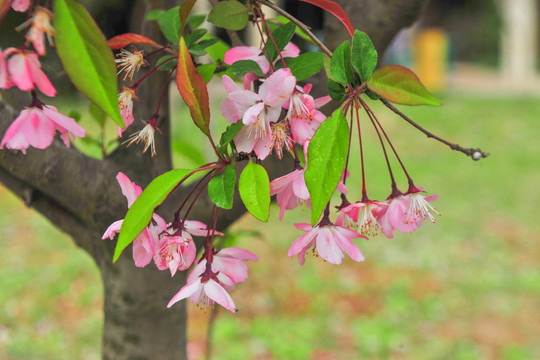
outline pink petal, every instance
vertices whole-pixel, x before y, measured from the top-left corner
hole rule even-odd
[[[251,153],[255,145],[256,141],[254,137],[250,135],[249,131],[251,126],[258,126],[256,125],[250,125],[248,126],[244,126],[235,137],[234,140],[235,145],[239,153],[240,152]]]
[[[46,148],[51,145],[55,132],[55,128],[52,122],[44,115],[40,109],[36,108],[31,108],[28,115],[29,115],[20,126],[20,130],[28,141],[31,146],[40,149]]]
[[[24,91],[28,91],[34,89],[32,78],[30,72],[27,67],[26,56],[22,52],[18,51],[7,60],[7,66],[10,78],[19,89]]]
[[[261,86],[258,94],[264,99],[265,103],[272,107],[280,107],[286,103],[290,98],[295,87],[296,83],[296,78],[293,76],[288,68],[280,69],[273,73]]]
[[[315,237],[318,236],[320,228],[316,227],[310,230],[295,240],[291,246],[288,250],[288,256],[293,257],[301,252],[305,252],[308,248],[312,246],[315,240]]]
[[[103,235],[102,238],[103,239],[109,238],[112,241],[116,234],[120,232],[121,227],[123,223],[123,219],[114,222],[109,226]]]
[[[231,65],[235,62],[241,60],[251,59],[257,57],[261,52],[261,50],[255,47],[243,46],[237,46],[232,48],[227,51],[224,56],[224,62],[229,65]]]
[[[28,54],[26,58],[28,70],[33,81],[42,93],[44,93],[46,96],[53,97],[56,95],[56,91],[52,84],[42,70],[38,58],[36,54]]]
[[[213,280],[210,280],[203,284],[204,291],[208,297],[225,308],[229,310],[233,313],[237,311],[234,301],[228,293],[223,287]]]
[[[333,264],[337,265],[341,263],[344,256],[341,250],[336,241],[335,236],[327,226],[326,228],[322,228],[316,240],[316,248],[319,255],[326,261]]]
[[[249,260],[254,261],[258,261],[258,257],[253,253],[247,250],[237,247],[227,247],[229,248],[224,248],[220,250],[218,254],[219,254],[220,257],[228,257],[244,261],[248,261]]]
[[[254,145],[253,149],[260,160],[264,160],[270,153],[272,149],[273,145],[273,140],[272,135],[270,131],[268,131],[267,134],[258,139]],[[257,125],[252,125],[255,126]]]
[[[121,188],[122,194],[127,198],[128,208],[132,205],[142,192],[141,188],[130,180],[123,172],[119,172],[116,178]]]
[[[355,261],[360,262],[365,260],[365,259],[359,248],[350,240],[357,237],[358,237],[358,233],[349,229],[337,227],[335,227],[334,236],[335,234],[335,239],[340,248],[344,251]]]
[[[243,123],[246,125],[257,124],[255,123],[259,122],[259,117],[261,113],[264,109],[264,103],[260,102],[252,106],[246,110],[243,116]]]
[[[188,283],[183,287],[180,290],[170,301],[167,306],[169,308],[177,302],[184,299],[189,297],[202,288],[203,285],[201,284],[200,280],[196,281],[198,282]]]
[[[43,106],[42,111],[44,115],[57,125],[57,129],[61,131],[64,129],[74,136],[77,137],[85,137],[86,131],[82,126],[78,125],[76,121],[72,118],[66,116],[58,112],[55,107],[51,106]]]
[[[11,5],[12,9],[19,12],[23,12],[27,11],[30,5],[30,0],[12,0]]]
[[[283,49],[281,53],[282,57],[295,57],[299,56],[300,53],[300,49],[294,43],[290,42],[283,48]]]
[[[215,256],[213,260],[212,267],[213,271],[218,271],[226,274],[233,282],[238,283],[244,282],[248,276],[248,270],[247,265],[240,260],[225,257]]]

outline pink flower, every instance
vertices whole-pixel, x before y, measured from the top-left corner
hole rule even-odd
[[[248,278],[248,269],[244,261],[258,261],[258,257],[249,251],[236,247],[228,247],[220,250],[212,255],[211,271],[224,275],[231,280],[233,284],[232,288],[229,281],[225,281],[226,290],[232,290],[235,284],[243,282]],[[204,257],[194,268],[190,274],[187,281],[188,283],[196,281],[196,278],[201,276],[204,272],[207,266],[207,261]]]
[[[168,268],[173,276],[178,270],[182,271],[188,269],[194,261],[196,254],[196,248],[192,236],[206,236],[213,233],[217,235],[223,235],[222,233],[206,229],[206,225],[202,222],[196,221],[185,220],[183,224],[183,230],[177,229],[173,235],[165,234],[160,238],[158,248],[154,255],[154,262],[159,270],[164,270]]]
[[[376,214],[384,207],[386,207],[386,204],[375,201],[371,201],[367,201],[357,202],[341,209],[340,215],[338,217],[337,224],[348,228],[354,228],[360,233],[364,235],[376,236],[378,233],[381,227],[376,218]]]
[[[326,115],[319,111],[317,109],[323,106],[330,101],[330,97],[327,96],[316,99],[309,95],[312,85],[308,84],[302,89],[298,85],[291,97],[289,104],[286,104],[285,108],[288,108],[287,118],[290,124],[293,140],[302,145],[306,140],[311,139],[321,123],[326,119]]]
[[[436,194],[426,197],[421,194],[423,188],[411,186],[407,194],[396,196],[386,201],[387,206],[382,206],[376,213],[376,217],[381,226],[381,230],[388,238],[392,238],[394,230],[405,233],[410,233],[420,226],[427,217],[434,223],[436,218],[432,214],[441,215],[428,203],[439,198]]]
[[[134,74],[139,70],[141,66],[145,66],[149,64],[144,58],[144,51],[139,51],[133,47],[133,52],[130,52],[124,49],[122,49],[120,53],[116,55],[120,57],[119,59],[115,59],[118,68],[120,69],[117,74],[119,74],[123,71],[125,71],[124,81],[128,77],[132,79]]]
[[[225,64],[231,65],[235,62],[241,60],[251,60],[256,62],[259,66],[264,74],[268,73],[270,69],[270,63],[264,54],[263,50],[256,47],[238,46],[230,49],[225,53],[224,60]],[[281,52],[282,57],[297,57],[300,52],[298,47],[292,43],[288,43]],[[252,73],[247,73],[244,77],[244,89],[250,89],[252,81],[259,79],[259,77]],[[279,62],[279,59],[275,60]]]
[[[20,150],[26,153],[26,149],[30,146],[40,149],[44,149],[51,145],[56,131],[58,130],[62,139],[67,147],[70,147],[70,135],[77,137],[85,137],[85,129],[78,125],[75,120],[59,113],[55,107],[42,104],[36,104],[38,105],[25,108],[9,127],[0,143],[0,149],[6,147],[10,149],[15,149]]]
[[[30,0],[12,0],[11,2],[11,6],[13,10],[20,12],[24,12],[27,11],[30,5]]]
[[[41,92],[50,97],[53,97],[57,94],[55,89],[41,69],[41,66],[37,54],[31,51],[12,48],[8,48],[5,52],[6,56],[11,55],[7,62],[7,68],[9,75],[9,77],[18,88],[24,91],[34,90],[35,84]]]
[[[8,73],[7,66],[4,54],[0,48],[0,89],[5,89],[9,88],[14,85],[13,84],[9,77]]]
[[[18,31],[30,26],[30,28],[26,35],[26,39],[33,44],[36,51],[39,55],[45,55],[46,51],[45,52],[44,36],[46,33],[50,45],[53,45],[53,37],[55,32],[51,24],[51,21],[54,15],[51,11],[43,7],[37,6],[33,16],[27,21],[17,27]]]
[[[133,123],[134,119],[133,114],[133,99],[138,100],[140,99],[136,96],[137,90],[132,88],[127,87],[123,87],[122,91],[119,93],[118,98],[120,111],[125,127],[124,129],[118,126],[118,134],[120,138],[123,132],[129,126]]]
[[[326,225],[318,225],[313,227],[309,224],[294,224],[299,229],[307,232],[295,240],[288,251],[288,256],[293,257],[297,255],[300,265],[305,264],[305,254],[308,249],[314,246],[319,256],[328,262],[336,265],[340,264],[344,257],[343,250],[355,261],[359,262],[364,261],[364,257],[359,249],[351,240],[359,237],[367,239],[365,236],[359,234],[355,231],[336,225],[330,224]]]
[[[180,290],[170,301],[167,306],[169,308],[177,302],[186,298],[197,304],[201,304],[201,308],[207,308],[213,306],[214,301],[233,313],[237,311],[234,301],[225,289],[220,283],[224,278],[219,274],[213,274],[211,275],[197,277],[193,282],[189,282],[183,287]]]
[[[133,258],[137,267],[145,267],[152,259],[159,240],[159,234],[167,229],[167,224],[159,215],[153,214],[152,222],[137,236],[133,243]],[[122,190],[122,194],[126,197],[128,209],[132,205],[142,192],[142,189],[128,178],[125,174],[119,172],[117,176],[117,180]],[[123,220],[118,220],[109,226],[103,235],[102,239],[108,238],[112,240],[116,234],[120,232]]]
[[[261,86],[258,94],[248,90],[242,90],[233,83],[231,79],[225,76],[223,78],[227,90],[232,90],[221,105],[220,109],[225,118],[229,121],[235,123],[241,116],[244,126],[234,139],[238,151],[249,153],[254,150],[260,160],[264,160],[272,150],[273,140],[271,124],[277,122],[279,118],[283,104],[287,102],[294,88],[296,81],[295,77],[291,73],[289,69],[281,69],[270,75]]]
[[[276,198],[277,203],[280,208],[280,221],[282,221],[286,210],[290,210],[295,208],[299,205],[305,203],[309,203],[310,196],[304,178],[305,169],[297,169],[287,174],[272,181],[270,185],[270,195],[277,195]]]

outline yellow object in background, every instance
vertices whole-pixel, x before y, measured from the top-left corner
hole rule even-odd
[[[435,28],[419,30],[414,41],[415,55],[415,71],[426,88],[431,91],[436,91],[443,90],[447,84],[446,78],[448,49],[448,37],[444,30]]]

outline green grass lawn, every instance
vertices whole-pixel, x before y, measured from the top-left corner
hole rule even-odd
[[[441,108],[401,108],[411,117],[434,132],[467,147],[478,146],[492,154],[489,158],[476,162],[427,138],[380,106],[374,107],[416,184],[441,197],[435,204],[442,215],[435,224],[427,223],[412,234],[399,234],[392,239],[380,236],[358,242],[366,259],[362,264],[346,259],[341,266],[334,266],[309,255],[303,267],[286,255],[288,247],[300,233],[292,223],[309,221],[308,208],[288,212],[283,223],[278,223],[278,209],[273,206],[270,224],[262,224],[247,215],[234,225],[234,230],[245,229],[261,232],[261,237],[242,236],[236,244],[259,254],[260,262],[250,264],[250,278],[231,293],[240,311],[233,315],[221,309],[214,331],[214,353],[216,359],[485,359],[526,360],[540,358],[540,224],[537,220],[540,200],[540,140],[540,102],[536,99],[505,98],[489,99],[446,95]],[[102,291],[98,272],[92,261],[63,235],[6,191],[0,190],[0,236],[3,252],[0,258],[0,359],[96,359],[99,355]],[[376,139],[366,125],[367,188],[372,198],[384,199],[389,193],[388,177]],[[193,359],[202,358],[209,315],[189,304],[189,341]],[[359,159],[355,144],[351,162],[352,174],[348,182],[351,200],[359,200],[360,188]],[[176,161],[179,166],[191,166],[197,159],[178,156]],[[180,134],[177,127],[179,141],[196,146],[198,140]],[[401,189],[405,188],[404,178],[400,176]]]

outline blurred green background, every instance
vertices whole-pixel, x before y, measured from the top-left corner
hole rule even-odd
[[[283,223],[277,222],[278,209],[273,205],[270,223],[264,225],[246,215],[232,229],[239,235],[236,244],[258,254],[261,261],[249,264],[251,277],[231,294],[240,310],[236,315],[221,310],[214,330],[214,353],[216,359],[489,359],[525,360],[540,358],[540,242],[538,215],[540,169],[539,164],[540,103],[537,98],[475,96],[450,92],[439,95],[445,105],[440,108],[402,108],[406,113],[431,130],[465,146],[479,146],[492,155],[477,163],[427,138],[377,104],[373,106],[417,184],[440,196],[435,205],[442,214],[435,224],[427,223],[412,234],[402,234],[390,240],[381,235],[358,243],[366,258],[364,263],[356,263],[347,258],[341,266],[334,266],[310,255],[303,267],[285,255],[288,247],[301,233],[293,227],[293,222],[305,222],[309,217],[308,209],[298,209],[287,214]],[[98,270],[88,256],[74,246],[70,240],[3,188],[0,192],[2,255],[0,259],[0,359],[99,359],[102,292]],[[367,128],[366,137],[368,189],[372,198],[385,199],[390,189],[379,147]],[[189,349],[192,359],[201,359],[204,353],[207,326],[210,316],[189,303]],[[349,199],[359,199],[360,181],[358,151],[353,151]],[[175,127],[175,138],[196,144],[198,140],[183,128]],[[261,236],[242,235],[241,229],[257,231]],[[184,156],[178,156],[176,163],[188,163]],[[176,123],[189,120],[181,115]]]

